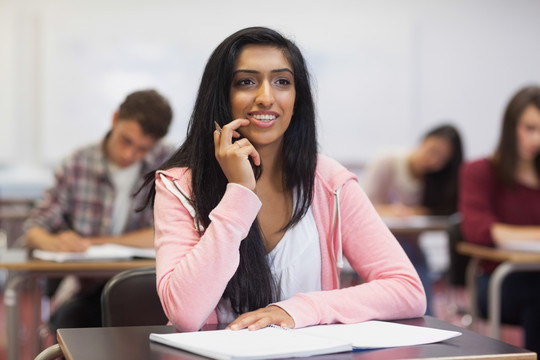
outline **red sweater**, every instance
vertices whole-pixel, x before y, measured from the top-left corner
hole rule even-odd
[[[540,225],[540,190],[517,184],[513,188],[502,184],[496,175],[494,167],[489,159],[485,158],[464,164],[461,169],[460,178],[459,211],[462,217],[462,229],[465,240],[473,243],[490,246],[494,245],[490,230],[493,223],[497,222],[514,225]]]

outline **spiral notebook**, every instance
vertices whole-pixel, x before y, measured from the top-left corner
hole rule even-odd
[[[302,357],[352,351],[356,349],[371,349],[418,345],[439,342],[461,335],[460,332],[381,321],[368,321],[363,323],[349,324],[321,325],[297,329],[287,330],[277,327],[269,327],[255,331],[241,330],[237,331],[227,330],[204,331],[168,334],[150,334],[150,340],[193,353],[215,359],[231,360],[254,359],[275,359],[295,357]]]

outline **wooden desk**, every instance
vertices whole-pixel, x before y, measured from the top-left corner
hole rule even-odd
[[[465,242],[457,243],[456,250],[461,254],[471,257],[467,271],[467,285],[470,296],[473,303],[471,307],[473,309],[472,313],[473,319],[476,315],[475,305],[476,297],[476,283],[475,279],[478,272],[479,261],[482,260],[500,262],[490,277],[488,288],[488,319],[490,327],[490,335],[496,339],[500,339],[501,307],[501,297],[500,295],[503,281],[507,275],[513,272],[524,271],[540,271],[540,253],[536,253],[506,250],[502,249],[488,247]]]
[[[58,342],[66,359],[73,360],[100,359],[160,360],[203,359],[203,357],[192,354],[156,343],[150,342],[149,337],[150,332],[165,333],[175,332],[172,326],[150,326],[148,327],[130,327],[59,329],[57,333]],[[342,359],[365,360],[410,359],[515,359],[523,360],[536,359],[536,353],[521,349],[465,329],[460,328],[429,316],[421,318],[398,321],[406,324],[432,327],[462,332],[463,335],[443,342],[425,345],[375,350],[350,352],[317,356],[316,359]]]
[[[35,331],[30,337],[29,345],[32,355],[37,355],[40,349],[36,328],[40,321],[40,307],[39,298],[40,292],[37,288],[39,279],[55,277],[63,277],[69,274],[88,277],[108,278],[124,270],[148,266],[155,266],[155,260],[142,259],[119,261],[69,262],[59,263],[28,258],[26,250],[22,249],[12,249],[0,255],[0,268],[7,269],[9,274],[4,291],[4,304],[6,316],[7,338],[7,360],[19,360],[19,320],[18,297],[20,288],[24,285],[30,288],[34,302],[31,308],[33,312],[32,319]]]

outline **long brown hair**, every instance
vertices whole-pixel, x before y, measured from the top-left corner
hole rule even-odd
[[[515,179],[516,165],[518,160],[517,139],[517,128],[520,117],[527,106],[533,105],[540,110],[540,86],[531,85],[523,88],[516,93],[512,98],[505,109],[501,131],[498,145],[493,156],[493,162],[497,176],[505,184],[510,186],[515,185]],[[540,153],[534,159],[535,168],[537,176],[540,177]]]

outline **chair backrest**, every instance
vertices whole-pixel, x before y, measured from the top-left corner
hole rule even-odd
[[[168,320],[163,310],[156,288],[156,276],[155,267],[143,267],[124,271],[111,278],[104,287],[101,298],[102,312],[102,326],[137,326],[160,325],[166,324]]]
[[[449,283],[456,286],[465,286],[466,271],[469,260],[469,257],[459,254],[456,249],[456,245],[463,240],[463,237],[461,229],[461,221],[457,221],[451,224],[447,230],[448,236],[449,265],[449,267],[447,274]]]

